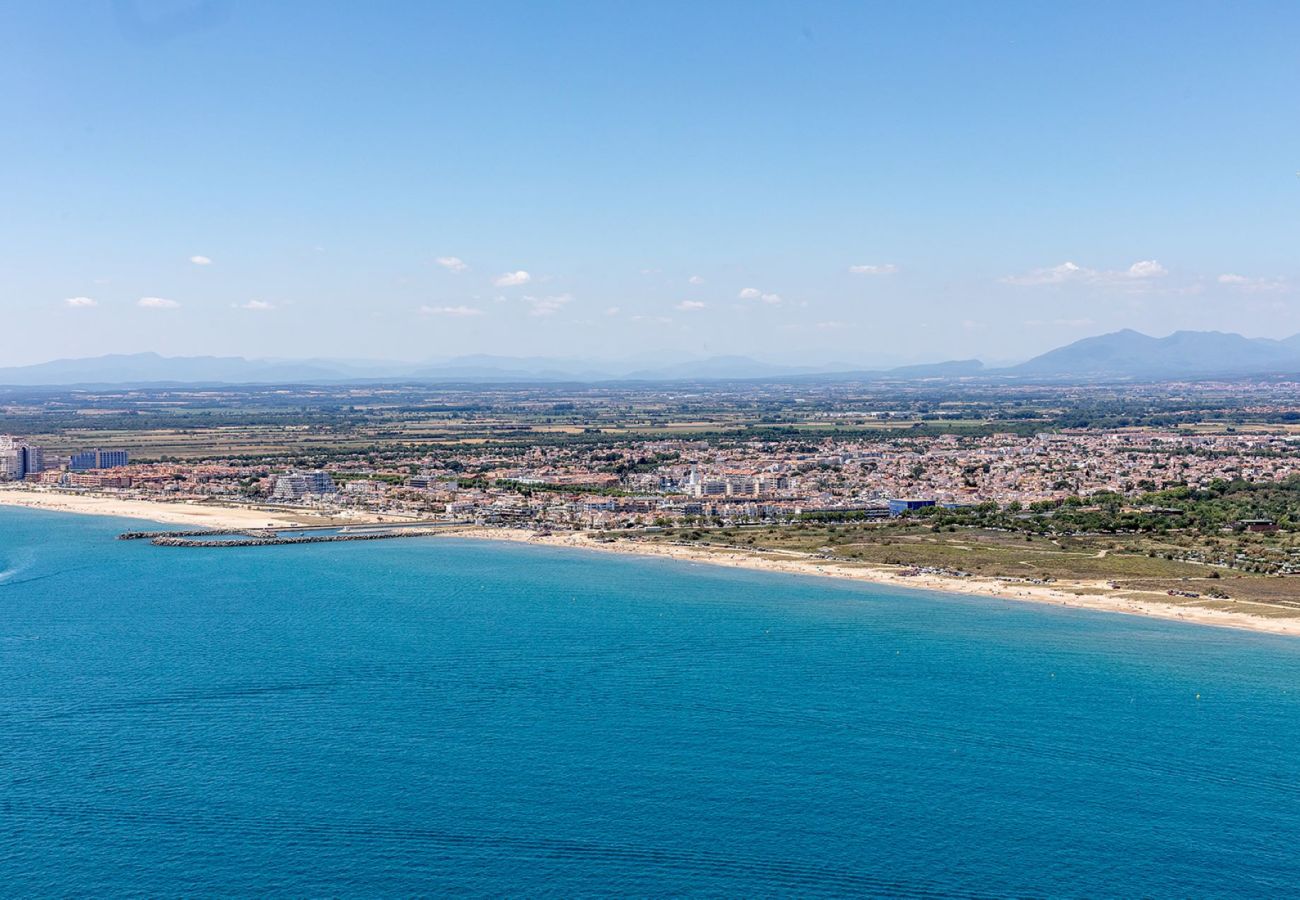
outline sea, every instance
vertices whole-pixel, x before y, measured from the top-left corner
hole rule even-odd
[[[181,549],[114,540],[139,522],[0,507],[0,896],[486,896],[1277,897],[1300,892],[1300,640],[1105,613],[567,549],[439,537],[311,546]]]

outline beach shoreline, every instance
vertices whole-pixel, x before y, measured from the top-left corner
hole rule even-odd
[[[1272,634],[1300,636],[1300,618],[1274,618],[1163,601],[1154,591],[1150,599],[1135,599],[1130,591],[1112,591],[1105,581],[1060,581],[1045,585],[982,577],[957,577],[925,573],[906,575],[907,568],[850,564],[783,551],[764,552],[683,546],[620,538],[599,540],[585,531],[542,534],[528,529],[475,527],[449,528],[442,536],[673,559],[677,561],[802,576],[826,577],[904,588],[1085,609]],[[0,505],[70,513],[138,519],[165,524],[232,529],[375,521],[378,516],[331,517],[288,511],[8,488],[0,490]]]
[[[1000,599],[1155,618],[1186,623],[1280,635],[1300,636],[1300,618],[1274,618],[1162,602],[1155,592],[1149,601],[1111,595],[1105,581],[1058,581],[1049,586],[991,578],[901,574],[910,567],[890,567],[840,563],[782,551],[762,553],[715,548],[708,549],[616,539],[612,543],[581,532],[544,535],[525,529],[470,528],[450,530],[443,536],[502,541],[672,559],[685,562],[802,576],[825,577],[917,590]]]
[[[372,521],[374,517],[354,516],[343,517],[319,515],[294,511],[223,505],[203,502],[169,501],[19,488],[0,488],[0,505],[77,514],[136,519],[157,523],[219,529],[266,528],[280,528],[314,524],[326,525]]]

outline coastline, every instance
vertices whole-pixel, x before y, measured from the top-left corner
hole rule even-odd
[[[202,528],[280,528],[308,524],[324,525],[368,521],[365,517],[332,517],[287,511],[217,505],[213,504],[124,498],[92,494],[78,494],[26,489],[2,488],[0,492],[0,505],[80,514],[137,519],[171,525],[186,525]]]
[[[1300,636],[1300,618],[1275,618],[1166,602],[1154,591],[1149,600],[1111,591],[1104,580],[1057,582],[1050,586],[976,577],[962,578],[928,574],[905,576],[902,568],[840,563],[784,551],[763,553],[715,548],[708,549],[617,539],[611,542],[596,540],[585,532],[542,535],[528,529],[467,527],[446,530],[445,536],[520,543],[674,559],[680,561],[793,575],[826,577],[960,595],[970,595],[1164,619],[1172,621],[1280,635]],[[375,521],[378,517],[356,516],[336,517],[272,510],[7,488],[0,490],[0,505],[70,513],[139,519],[153,522],[207,528],[258,528],[316,524],[322,525]]]
[[[609,543],[595,540],[583,532],[541,536],[525,529],[468,528],[448,531],[445,536],[514,542],[673,559],[686,562],[805,576],[828,577],[904,588],[992,598],[1162,619],[1185,623],[1279,635],[1300,636],[1300,618],[1275,618],[1163,602],[1154,591],[1151,600],[1137,599],[1110,591],[1105,581],[1061,581],[1049,586],[977,577],[961,578],[927,574],[905,577],[901,568],[843,564],[781,552],[758,553],[717,548],[706,549],[620,540]]]

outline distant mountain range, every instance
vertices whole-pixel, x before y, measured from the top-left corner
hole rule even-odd
[[[845,364],[816,366],[782,366],[739,356],[722,356],[652,366],[598,362],[577,359],[521,358],[482,355],[466,356],[435,363],[394,363],[319,359],[297,360],[252,360],[239,357],[164,357],[153,352],[58,360],[29,366],[0,368],[0,386],[76,386],[222,384],[316,384],[387,381],[465,383],[492,383],[642,381],[646,382],[760,380],[831,377],[851,373],[856,377],[878,377],[890,371],[852,372],[853,367]],[[935,367],[909,366],[907,377],[925,377],[925,370],[935,368],[935,375],[956,374],[957,368],[981,365],[976,360],[965,363],[945,363]]]
[[[168,357],[147,353],[60,360],[28,366],[0,368],[0,386],[84,386],[174,384],[321,384],[370,381],[519,383],[629,381],[654,382],[752,380],[776,381],[969,379],[984,378],[1015,381],[1186,380],[1250,376],[1300,376],[1300,334],[1284,339],[1247,338],[1233,333],[1181,331],[1160,339],[1127,330],[1086,338],[1009,367],[989,369],[975,359],[867,370],[839,363],[816,366],[781,366],[739,356],[722,356],[650,366],[573,359],[523,358],[479,355],[423,364],[321,359],[295,360],[252,360],[239,357]]]
[[[1112,377],[1155,380],[1212,378],[1218,376],[1263,375],[1292,375],[1300,373],[1300,334],[1281,340],[1261,338],[1249,339],[1235,333],[1180,331],[1163,338],[1156,338],[1131,330],[1117,332],[1083,339],[1043,354],[1021,364],[1001,371],[1008,375],[1063,378],[1093,378]]]

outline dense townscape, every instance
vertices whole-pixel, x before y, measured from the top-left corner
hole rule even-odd
[[[174,499],[271,502],[406,516],[448,516],[483,521],[534,521],[555,526],[608,526],[665,524],[704,518],[725,521],[783,521],[813,514],[889,513],[928,504],[959,507],[986,503],[1027,505],[1105,492],[1133,496],[1174,487],[1202,487],[1221,480],[1278,481],[1300,472],[1300,438],[1274,434],[1202,434],[1141,430],[1115,432],[1073,431],[1025,436],[1006,434],[855,440],[744,441],[724,448],[699,440],[656,440],[520,449],[465,447],[454,452],[359,454],[309,470],[280,465],[274,459],[251,462],[221,458],[181,462],[128,462],[126,451],[95,449],[60,459],[16,438],[0,441],[0,470],[10,479],[61,490],[103,490]],[[19,467],[19,453],[32,460]]]
[[[1092,388],[959,382],[884,385],[765,383],[620,387],[495,385],[88,391],[18,394],[4,398],[6,418],[30,432],[0,439],[0,479],[53,491],[96,491],[195,502],[260,504],[406,518],[577,528],[869,519],[924,510],[1018,509],[1107,494],[1138,505],[1155,492],[1227,482],[1280,483],[1300,471],[1300,435],[1290,430],[1300,407],[1291,384],[1124,385]]]

